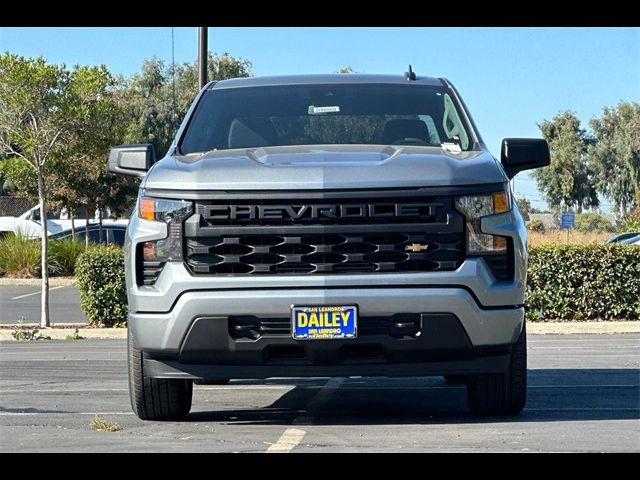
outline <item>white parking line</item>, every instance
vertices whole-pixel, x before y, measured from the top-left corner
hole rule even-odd
[[[267,449],[267,453],[288,453],[300,443],[306,433],[305,431],[300,429],[294,428],[289,428],[283,433],[277,442],[273,444]]]
[[[11,300],[16,300],[24,298],[35,295],[41,294],[41,290],[38,290],[38,291],[30,293],[17,296],[10,299]],[[50,288],[49,290],[52,291],[58,289],[67,287],[64,284],[63,286],[59,286]]]
[[[304,412],[293,420],[292,425],[309,424],[313,422],[320,412],[344,382],[345,378],[340,377],[338,378],[331,378],[311,399],[304,408]],[[306,432],[298,428],[288,428],[282,435],[279,440],[267,449],[267,453],[288,453],[296,447],[302,440]]]
[[[586,350],[584,351],[590,350],[584,346],[535,346],[530,348],[533,350],[554,350],[558,351],[571,350]],[[640,345],[634,345],[617,346],[613,346],[607,347],[607,350],[614,350],[635,349],[640,348]],[[640,340],[637,340],[636,343],[640,342]]]

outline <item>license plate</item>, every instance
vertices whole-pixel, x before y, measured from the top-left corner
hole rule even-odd
[[[295,340],[341,339],[356,338],[357,334],[357,306],[292,306],[292,335]]]

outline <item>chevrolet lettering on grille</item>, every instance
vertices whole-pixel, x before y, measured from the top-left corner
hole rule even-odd
[[[373,204],[314,204],[292,205],[215,205],[207,206],[209,221],[248,220],[283,220],[298,221],[338,218],[349,219],[391,217],[414,218],[428,217],[433,215],[432,206],[419,203],[377,203]]]

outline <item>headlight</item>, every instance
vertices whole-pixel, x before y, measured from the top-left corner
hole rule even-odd
[[[143,261],[154,261],[158,262],[175,261],[182,261],[183,257],[182,233],[183,221],[190,216],[193,210],[192,202],[177,200],[159,199],[141,196],[138,201],[138,216],[146,220],[162,222],[167,224],[167,229],[168,233],[165,239],[144,242],[142,246],[143,256]]]
[[[456,209],[462,213],[466,218],[467,232],[467,245],[468,253],[473,254],[485,254],[506,253],[507,249],[507,237],[488,234],[481,232],[481,218],[490,215],[507,212],[511,209],[511,200],[508,190],[504,191],[457,197],[455,200]]]

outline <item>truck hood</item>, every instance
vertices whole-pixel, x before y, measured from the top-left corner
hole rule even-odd
[[[507,178],[496,160],[487,152],[480,151],[453,153],[441,147],[410,147],[366,145],[321,145],[317,146],[290,146],[227,150],[180,156],[168,156],[156,163],[147,175],[142,186],[155,189],[224,190],[311,190],[361,188],[379,188],[469,185],[505,182]]]

